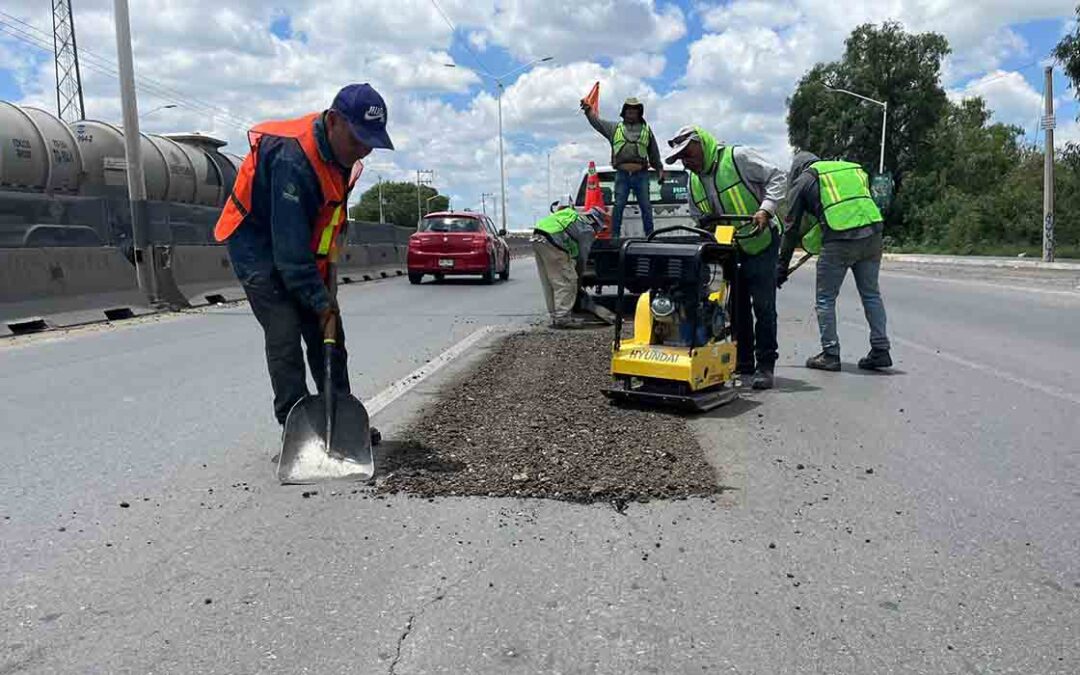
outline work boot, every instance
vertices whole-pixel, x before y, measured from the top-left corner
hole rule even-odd
[[[741,363],[736,365],[736,375],[743,377],[750,377],[756,372],[753,364],[747,364]]]
[[[772,389],[774,385],[774,376],[771,367],[759,367],[752,377],[751,384],[753,390],[763,390]]]
[[[867,356],[858,361],[858,368],[866,370],[877,370],[891,367],[893,363],[888,349],[884,349],[872,348]]]
[[[832,372],[839,372],[841,369],[841,363],[839,355],[823,352],[808,359],[806,363],[807,368],[827,371]]]

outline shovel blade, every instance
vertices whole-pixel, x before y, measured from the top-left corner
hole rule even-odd
[[[324,397],[318,395],[305,397],[295,404],[287,417],[277,472],[281,484],[307,484],[336,479],[367,481],[374,476],[374,462],[368,413],[362,403],[351,395],[335,393],[334,418],[330,449],[326,445],[326,410]]]

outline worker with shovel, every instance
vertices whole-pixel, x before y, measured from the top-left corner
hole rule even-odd
[[[571,206],[557,211],[537,221],[531,238],[551,327],[560,329],[584,327],[584,323],[578,318],[571,315],[576,302],[583,310],[594,314],[606,322],[614,320],[614,315],[605,308],[596,305],[586,293],[583,298],[579,296],[581,275],[596,233],[602,228],[605,214],[601,208],[595,207],[582,214]]]
[[[376,149],[394,149],[386,130],[387,112],[385,102],[375,89],[366,83],[348,85],[338,93],[329,109],[292,120],[264,122],[249,131],[250,152],[241,165],[232,192],[215,227],[216,240],[226,242],[231,263],[265,336],[265,350],[273,393],[275,418],[284,426],[292,406],[308,395],[302,342],[306,345],[308,366],[321,392],[326,379],[332,379],[333,389],[345,393],[350,391],[343,331],[338,320],[334,263],[339,239],[345,227],[348,196],[363,166],[360,161]],[[324,353],[324,342],[336,344],[337,348]],[[325,363],[331,363],[328,378]]]
[[[795,155],[789,177],[788,203],[791,226],[784,236],[777,266],[777,287],[781,286],[787,281],[789,264],[796,246],[800,241],[808,254],[819,254],[816,273],[816,305],[822,352],[808,359],[806,367],[834,372],[841,370],[840,349],[836,321],[836,299],[848,269],[852,271],[870,329],[870,353],[858,362],[858,368],[873,370],[891,367],[890,344],[886,331],[886,312],[879,288],[879,274],[882,256],[883,219],[869,192],[867,175],[859,164],[841,161],[821,161],[814,153],[800,152]]]

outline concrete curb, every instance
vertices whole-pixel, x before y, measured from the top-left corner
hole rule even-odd
[[[903,262],[917,264],[1020,269],[1034,269],[1067,271],[1080,273],[1080,262],[1044,262],[1040,260],[1021,258],[931,255],[923,254],[895,254],[887,253],[882,257],[887,261]]]

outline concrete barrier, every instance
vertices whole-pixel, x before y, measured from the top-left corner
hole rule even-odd
[[[117,248],[88,248],[84,247],[68,248],[44,248],[0,249],[0,302],[17,302],[35,298],[52,297],[133,290],[137,288],[134,268]]]

